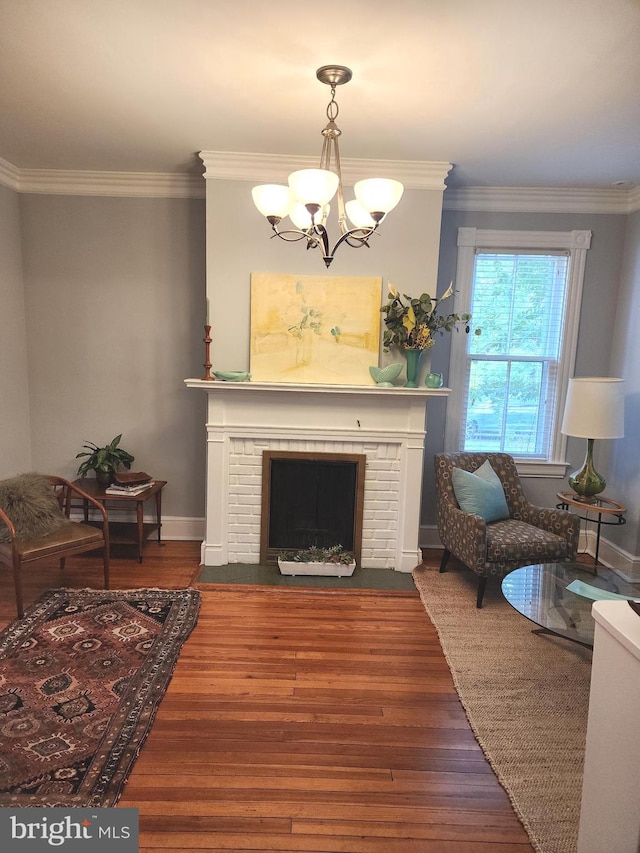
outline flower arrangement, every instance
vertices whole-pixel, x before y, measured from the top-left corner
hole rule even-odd
[[[467,313],[443,315],[437,312],[441,303],[453,295],[453,283],[451,283],[444,294],[438,299],[424,293],[418,298],[413,298],[403,293],[404,300],[393,285],[389,284],[388,302],[379,309],[384,313],[385,329],[383,339],[383,350],[388,353],[390,346],[397,346],[404,349],[423,350],[429,349],[435,342],[433,336],[435,332],[453,331],[463,324],[465,332],[469,334],[471,315]],[[476,329],[474,334],[480,334],[480,330]]]

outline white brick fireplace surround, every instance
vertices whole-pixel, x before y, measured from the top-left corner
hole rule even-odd
[[[220,566],[232,563],[259,563],[260,549],[262,454],[265,450],[360,454],[366,455],[362,556],[362,568],[385,568],[409,572],[420,562],[419,529],[427,397],[448,395],[448,388],[432,389],[379,388],[375,386],[305,385],[283,383],[206,381],[187,378],[186,386],[206,391],[208,399],[206,431],[207,448],[206,531],[202,549],[202,563],[207,566]]]

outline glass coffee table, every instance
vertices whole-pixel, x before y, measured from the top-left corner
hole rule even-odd
[[[527,566],[511,571],[502,581],[502,593],[514,609],[538,626],[537,632],[547,632],[561,636],[588,647],[593,647],[595,625],[591,611],[598,590],[640,600],[640,587],[626,582],[611,570],[601,566],[597,566],[597,573],[584,564],[570,563],[546,563]]]

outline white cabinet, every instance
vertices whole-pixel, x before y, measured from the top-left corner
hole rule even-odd
[[[625,601],[600,601],[593,604],[593,615],[596,623],[582,799],[577,853],[637,853],[640,849],[640,618]]]

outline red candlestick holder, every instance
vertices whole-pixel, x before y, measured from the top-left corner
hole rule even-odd
[[[210,336],[211,325],[204,325],[205,332],[205,336],[203,340],[205,344],[205,361],[204,363],[205,373],[201,378],[201,380],[211,381],[215,381],[216,377],[211,374],[212,364],[210,358],[210,348],[212,340]]]

